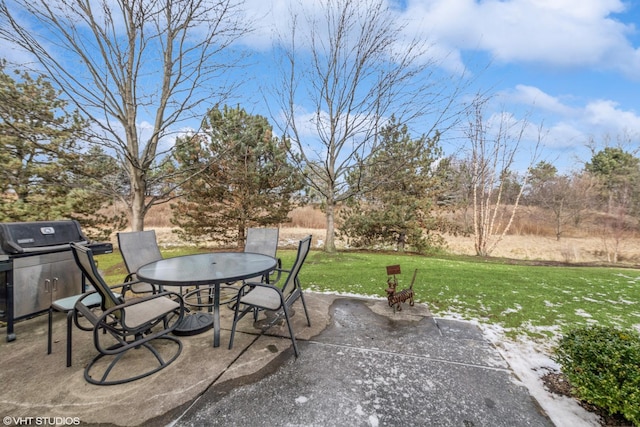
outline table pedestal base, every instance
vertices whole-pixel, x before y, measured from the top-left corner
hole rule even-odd
[[[179,326],[174,329],[173,334],[180,336],[190,336],[199,334],[205,332],[213,327],[213,317],[211,313],[201,312],[192,312],[192,313],[185,315]]]

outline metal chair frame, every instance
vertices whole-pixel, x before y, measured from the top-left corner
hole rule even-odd
[[[235,307],[234,316],[229,345],[229,349],[232,349],[237,324],[245,315],[258,309],[280,312],[284,315],[286,321],[296,357],[298,357],[299,353],[290,318],[290,308],[299,297],[302,302],[308,326],[311,324],[302,289],[298,275],[310,249],[311,241],[311,235],[299,241],[297,256],[292,268],[289,273],[282,289],[272,284],[261,282],[248,282],[243,285],[238,292],[237,303]],[[262,330],[262,334],[277,321],[278,317]]]
[[[72,243],[71,248],[76,262],[88,281],[93,285],[95,291],[83,295],[74,305],[74,322],[79,329],[93,331],[93,341],[98,353],[86,367],[84,374],[86,380],[90,383],[98,385],[110,385],[126,383],[148,376],[164,368],[176,360],[182,350],[181,340],[169,335],[183,319],[184,307],[181,296],[173,292],[160,292],[145,297],[126,300],[114,293],[113,288],[130,286],[131,282],[112,287],[106,284],[98,271],[91,249]],[[111,380],[109,376],[115,366],[128,351],[145,349],[152,353],[158,364],[147,371],[129,377]],[[153,340],[167,340],[175,344],[177,348],[166,360],[152,344]],[[101,375],[91,375],[96,362],[107,356],[114,356],[112,360]],[[95,292],[100,295],[100,312],[95,311]],[[79,317],[87,319],[92,325],[91,329],[80,324]],[[114,344],[104,345],[105,334],[116,340]]]

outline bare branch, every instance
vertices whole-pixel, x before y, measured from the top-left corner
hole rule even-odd
[[[204,1],[200,0],[14,0],[10,6],[3,0],[0,4],[0,39],[31,54],[39,66],[93,124],[91,140],[108,148],[122,164],[130,181],[130,194],[121,195],[129,205],[133,229],[142,229],[146,211],[147,175],[165,152],[159,145],[174,136],[180,124],[204,116],[205,111],[224,102],[237,87],[222,76],[241,62],[242,56],[235,53],[233,43],[248,32],[250,27],[242,12],[242,3],[231,0]],[[151,123],[151,129],[143,131],[142,122]]]
[[[327,217],[327,234],[325,250],[334,251],[333,212],[337,204],[357,194],[359,189],[348,184],[346,177],[361,168],[365,161],[380,149],[378,132],[393,114],[400,123],[418,125],[427,129],[426,135],[447,129],[458,115],[454,106],[463,81],[444,74],[437,58],[431,56],[428,41],[418,38],[405,40],[403,24],[395,12],[383,0],[323,0],[315,3],[300,2],[297,6],[300,12],[290,9],[290,34],[280,34],[276,48],[279,55],[281,82],[273,89],[280,108],[274,115],[284,134],[292,140],[292,156],[309,180],[308,184],[321,196]],[[322,15],[316,19],[315,13],[319,9]]]
[[[512,169],[527,129],[530,125],[527,120],[513,120],[509,115],[501,114],[498,120],[495,132],[483,116],[484,106],[488,99],[478,98],[473,103],[473,108],[469,114],[469,122],[467,137],[471,145],[471,182],[473,197],[473,213],[474,245],[477,256],[489,256],[510,229],[514,219],[531,170],[538,158],[544,133],[541,125],[537,130],[537,138],[528,161],[528,165],[519,182],[519,189],[514,201],[508,207],[503,199],[506,185],[515,175]]]

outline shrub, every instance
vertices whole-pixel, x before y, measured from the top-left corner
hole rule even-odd
[[[635,425],[640,427],[640,335],[633,330],[624,331],[611,327],[590,326],[573,329],[560,340],[554,359],[560,364],[572,387],[575,396],[586,402],[593,404],[613,414],[621,414]]]

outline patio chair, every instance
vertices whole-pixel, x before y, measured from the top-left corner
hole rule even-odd
[[[147,230],[149,231],[126,232],[121,232],[117,233],[118,245],[128,273],[123,282],[136,281],[136,282],[129,287],[132,292],[137,293],[155,293],[157,290],[155,286],[149,283],[137,281],[135,275],[136,271],[143,265],[159,260],[163,258],[157,243],[155,230]]]
[[[284,315],[292,342],[295,356],[298,357],[299,353],[291,323],[290,314],[290,308],[299,297],[303,305],[308,326],[311,326],[309,317],[298,275],[310,249],[311,241],[311,235],[299,241],[297,256],[292,268],[289,272],[282,289],[272,284],[261,282],[247,282],[239,289],[235,310],[229,345],[229,349],[232,349],[235,332],[237,324],[247,313],[252,312],[256,309],[275,311]],[[277,316],[267,327],[263,329],[263,333],[281,317]],[[242,311],[239,310],[242,305]]]
[[[244,250],[245,253],[258,253],[270,256],[276,258],[276,256],[279,240],[279,228],[248,228],[247,231]],[[274,285],[280,280],[282,272],[282,262],[280,258],[277,258],[277,262],[275,270],[264,275],[246,279],[242,283],[262,282]],[[228,300],[230,309],[235,309],[235,304],[238,287],[231,287],[234,293],[233,297]],[[260,309],[256,307],[254,309],[254,321],[257,320]]]
[[[245,243],[244,252],[257,253],[270,256],[276,258],[279,239],[279,228],[248,228]],[[262,278],[258,277],[245,280],[247,282],[263,281],[268,283],[275,284],[281,278],[281,260],[277,257],[277,266],[275,271],[275,277],[265,275]]]
[[[247,231],[244,249],[244,253],[257,253],[270,256],[276,258],[276,254],[278,245],[279,232],[279,228],[248,228]],[[192,290],[184,295],[185,302],[188,306],[200,308],[211,308],[213,299],[213,287],[205,287]],[[220,288],[220,298],[221,304],[227,304],[230,309],[235,309],[235,303],[239,286],[234,283],[228,283]],[[276,269],[273,275],[267,274],[246,279],[242,283],[263,281],[264,282],[273,284],[279,281],[281,276],[281,260],[277,259]],[[255,316],[257,317],[258,313],[256,308]]]
[[[100,311],[96,312],[87,301],[95,293],[87,293],[76,302],[74,308],[74,320],[77,327],[83,330],[92,330],[94,345],[98,353],[86,367],[83,375],[87,382],[98,385],[110,385],[126,383],[145,377],[161,370],[177,359],[182,349],[181,340],[169,335],[182,320],[184,313],[184,306],[179,295],[172,292],[160,292],[144,297],[127,300],[117,296],[105,282],[97,269],[91,249],[75,243],[71,243],[72,253],[79,268],[100,296]],[[117,363],[133,350],[147,349],[152,355],[150,368],[146,369],[146,360],[123,364],[115,369]],[[85,318],[93,327],[88,328],[79,323],[79,317]],[[140,364],[144,365],[143,372],[138,374]],[[135,355],[144,355],[144,352],[136,352]],[[130,285],[124,282],[123,286]]]

